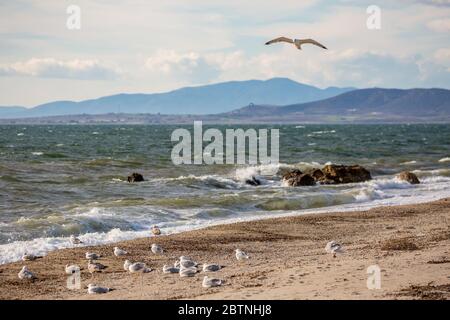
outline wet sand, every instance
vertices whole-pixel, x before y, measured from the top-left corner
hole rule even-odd
[[[115,244],[59,250],[32,262],[17,262],[0,266],[0,299],[450,299],[450,198],[424,204],[377,208],[367,211],[320,214],[245,222],[217,226],[173,235],[143,238]],[[203,271],[191,278],[180,278],[178,274],[162,274],[163,264],[172,264],[181,255],[186,255],[201,263],[218,263],[224,266],[222,270],[208,275],[224,279],[225,283],[222,287],[206,289],[202,287]],[[114,245],[129,251],[128,260],[146,262],[154,271],[141,275],[131,275],[123,270],[123,258],[113,256]],[[81,266],[81,289],[71,290],[66,287],[67,276],[64,272],[65,264],[77,264]],[[108,266],[105,271],[91,278],[84,255],[87,250],[102,254],[100,262]],[[369,290],[367,286],[367,267],[377,265],[381,270],[381,289]],[[345,247],[345,253],[335,258],[325,252],[324,247],[329,240],[337,240]],[[111,287],[114,291],[101,295],[88,295],[86,287],[90,283]],[[35,281],[18,280],[17,274],[23,264],[38,275]],[[252,257],[246,262],[237,262],[233,252],[236,247],[247,252]],[[154,255],[150,250],[152,242],[161,245],[167,252],[161,256]]]

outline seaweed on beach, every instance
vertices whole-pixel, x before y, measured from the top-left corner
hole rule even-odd
[[[412,285],[408,288],[404,289],[397,293],[397,296],[403,296],[410,297],[423,300],[448,300],[450,297],[450,284],[436,285],[432,285],[432,283],[428,283],[427,285]]]

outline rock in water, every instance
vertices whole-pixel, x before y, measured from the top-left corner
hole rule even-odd
[[[410,183],[411,184],[420,184],[420,182],[417,176],[413,173],[408,171],[404,171],[397,175],[397,178],[400,180],[406,181]]]
[[[245,183],[253,186],[259,186],[261,183],[261,181],[253,176],[251,178],[246,180]]]
[[[290,186],[310,186],[315,185],[315,180],[311,175],[303,173],[299,170],[295,169],[283,175],[283,180]]]
[[[367,181],[372,179],[370,172],[363,167],[358,165],[347,166],[343,165],[327,165],[321,170],[324,176],[318,180],[322,183],[333,183],[337,184],[342,183],[354,183]]]
[[[129,176],[128,177],[128,181],[129,183],[136,182],[140,182],[144,181],[144,176],[139,173],[133,173]]]
[[[323,178],[324,176],[324,174],[321,169],[314,168],[306,171],[308,172],[304,172],[308,174],[311,176],[317,181]]]

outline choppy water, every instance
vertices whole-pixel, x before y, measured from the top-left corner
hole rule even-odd
[[[354,210],[389,204],[417,203],[450,196],[450,125],[278,125],[268,126],[280,130],[280,167],[300,168],[321,167],[326,163],[347,164],[361,164],[370,170],[375,180],[358,184],[288,188],[282,185],[279,176],[262,176],[263,185],[258,187],[244,185],[245,178],[259,173],[259,167],[240,167],[231,165],[201,166],[173,166],[170,156],[173,145],[169,137],[176,126],[136,126],[130,125],[98,126],[18,126],[0,126],[0,263],[17,260],[25,251],[40,254],[59,248],[70,247],[68,236],[77,234],[87,244],[98,244],[148,235],[149,226],[157,224],[167,232],[176,232],[224,222],[265,217],[342,210]],[[403,170],[413,170],[424,183],[415,186],[396,180],[394,174]],[[125,177],[133,171],[141,172],[148,181],[129,185]],[[223,130],[228,127],[218,126]],[[245,128],[249,126],[232,126]]]

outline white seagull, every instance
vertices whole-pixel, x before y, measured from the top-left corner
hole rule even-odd
[[[183,256],[181,256],[179,260],[175,263],[175,267],[181,266],[179,267],[183,268],[186,268],[197,267],[198,264],[194,261],[187,257]]]
[[[236,249],[235,251],[236,259],[239,260],[249,259],[249,258],[248,254],[247,254],[241,250],[240,249]]]
[[[21,270],[18,274],[18,278],[22,280],[32,280],[36,278],[35,274],[30,271],[26,266],[23,266]]]
[[[155,254],[163,254],[163,250],[164,251],[162,247],[156,244],[152,244],[151,249],[151,251]]]
[[[114,255],[117,257],[123,256],[128,254],[128,252],[117,247],[114,247]]]
[[[94,262],[91,260],[89,260],[88,265],[88,271],[92,274],[96,272],[100,272],[104,269],[106,269],[106,266],[102,265],[104,264]]]
[[[342,245],[333,240],[333,241],[328,242],[325,248],[325,251],[328,253],[333,254],[333,257],[336,258],[337,254],[340,254],[344,252]]]
[[[68,274],[73,274],[80,271],[80,267],[77,265],[70,265],[66,264],[65,269],[65,273]]]
[[[167,274],[172,273],[179,273],[180,269],[176,267],[172,266],[164,265],[163,268],[163,273]]]
[[[107,293],[112,290],[110,288],[98,286],[94,284],[88,284],[88,294],[102,294]]]
[[[100,258],[100,255],[99,255],[95,253],[90,252],[86,252],[85,257],[87,258],[85,259],[92,260],[96,260]]]
[[[132,263],[128,260],[125,260],[123,267],[125,271],[129,271],[129,268]]]
[[[206,275],[203,279],[202,285],[204,288],[208,288],[220,286],[223,284],[223,280],[215,278],[210,278],[207,276]]]
[[[220,270],[221,268],[221,266],[217,264],[203,264],[203,272],[215,272]]]
[[[265,43],[265,45],[269,45],[274,43],[283,42],[294,44],[297,48],[297,49],[302,50],[301,47],[304,44],[311,44],[315,45],[324,49],[328,49],[325,46],[316,41],[312,39],[293,39],[285,37],[279,37]]]
[[[136,262],[131,264],[128,269],[130,273],[147,273],[152,271],[152,269],[147,267],[145,263],[140,262]]]
[[[179,273],[180,277],[193,277],[197,272],[198,271],[196,267],[183,268],[183,267],[179,269]]]
[[[73,235],[71,235],[70,238],[70,242],[75,245],[76,244],[82,244],[83,242],[78,238]]]

